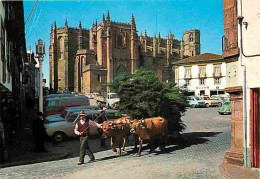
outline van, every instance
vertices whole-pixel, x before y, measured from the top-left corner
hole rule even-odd
[[[110,104],[108,105],[110,105],[114,104],[119,101],[120,101],[120,99],[117,94],[118,93],[109,93],[107,94],[106,105]]]
[[[205,101],[199,97],[197,96],[188,96],[188,100],[189,104],[192,108],[199,107],[205,107]]]
[[[90,104],[89,98],[85,96],[81,95],[80,96],[64,97],[53,98],[47,99],[45,104],[44,107],[44,114],[46,115],[59,114],[62,110],[60,109],[64,109],[66,107],[83,105],[85,106],[89,106]]]

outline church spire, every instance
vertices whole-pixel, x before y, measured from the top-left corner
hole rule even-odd
[[[144,36],[147,37],[147,31],[145,29],[145,33]]]
[[[65,20],[65,27],[68,27],[67,17]]]
[[[68,33],[68,26],[67,17],[65,20],[65,29]]]
[[[109,9],[107,12],[107,21],[110,22],[110,18]]]
[[[79,21],[79,26],[78,39],[78,50],[82,49],[82,30],[81,21]]]
[[[81,21],[79,21],[79,29],[81,29],[82,28],[81,23]]]
[[[103,13],[102,20],[104,23],[105,19],[105,14]]]
[[[131,22],[131,26],[134,30],[136,28],[135,19],[133,14],[132,13]]]
[[[56,30],[56,21],[54,21],[54,30]]]

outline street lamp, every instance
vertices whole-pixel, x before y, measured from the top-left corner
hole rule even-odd
[[[45,46],[40,38],[38,41],[38,44],[36,44],[36,53],[39,61],[40,75],[39,73],[40,79],[40,87],[39,102],[39,112],[43,112],[43,96],[42,81],[42,67],[43,57],[45,53]]]

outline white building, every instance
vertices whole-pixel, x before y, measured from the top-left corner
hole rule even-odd
[[[210,95],[225,94],[224,90],[226,86],[226,64],[223,59],[220,55],[208,53],[204,53],[204,54],[193,56],[173,63],[175,70],[175,82],[178,86],[183,87],[187,86],[188,92],[189,90],[190,95],[195,95],[200,96],[205,95],[212,96]]]
[[[231,176],[237,178],[259,178],[260,154],[260,107],[259,103],[260,99],[260,29],[260,0],[254,0],[249,1],[243,0],[224,0],[224,28],[225,32],[224,39],[223,52],[222,56],[227,64],[227,83],[226,92],[230,93],[230,98],[232,111],[231,132],[231,148],[226,152],[223,163],[220,169],[222,174]],[[250,170],[250,168],[257,168],[259,169]]]

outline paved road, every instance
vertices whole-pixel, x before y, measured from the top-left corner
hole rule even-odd
[[[225,152],[230,148],[230,116],[222,116],[217,114],[217,108],[203,108],[201,109],[189,109],[183,117],[183,120],[187,127],[183,136],[187,142],[183,148],[173,145],[167,146],[166,152],[162,153],[157,149],[154,153],[150,154],[148,149],[144,149],[141,157],[136,157],[136,154],[130,152],[133,147],[128,147],[121,157],[109,150],[101,151],[99,147],[99,140],[91,140],[90,142],[94,151],[100,151],[95,153],[97,161],[93,163],[86,164],[79,166],[75,165],[78,159],[78,141],[74,140],[60,144],[68,148],[72,154],[70,158],[64,160],[48,162],[43,163],[0,169],[0,178],[96,178],[134,178],[138,177],[145,178],[196,178],[200,179],[222,178],[219,173],[218,166],[222,163]]]

